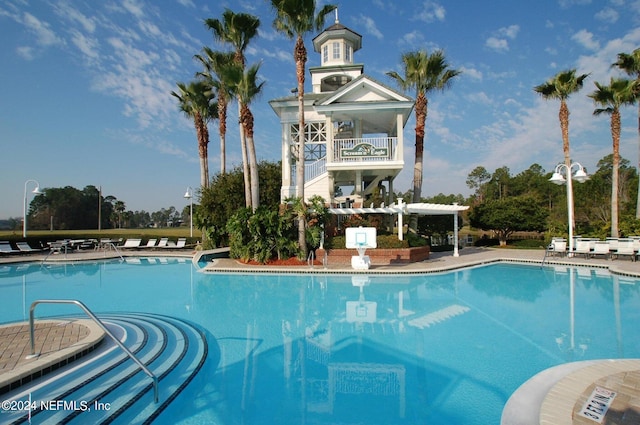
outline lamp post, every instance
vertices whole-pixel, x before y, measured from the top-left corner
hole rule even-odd
[[[24,187],[23,210],[23,238],[27,238],[27,187],[28,183],[35,183],[36,185],[35,189],[31,192],[34,194],[42,194],[39,188],[39,184],[36,180],[30,179],[25,182]]]
[[[184,195],[184,198],[189,199],[190,203],[190,237],[193,237],[193,189],[190,187],[188,187],[187,190]]]
[[[574,212],[573,191],[572,180],[582,183],[589,179],[589,177],[581,164],[575,162],[568,165],[563,163],[557,165],[553,174],[549,181],[555,184],[560,185],[566,184],[567,190],[568,223],[569,237],[569,256],[573,256],[574,245],[573,234],[575,225],[574,224]],[[567,178],[562,174],[564,172]],[[576,168],[575,172],[572,171]]]

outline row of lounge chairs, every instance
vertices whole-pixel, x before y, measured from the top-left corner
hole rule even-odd
[[[23,241],[15,243],[15,249],[9,241],[0,241],[0,254],[9,254],[30,253],[41,252],[47,249],[43,247],[34,248],[27,243]]]
[[[142,249],[140,248],[149,249],[161,248],[174,249],[181,249],[186,247],[186,238],[178,238],[177,241],[172,241],[167,238],[153,239],[149,239],[146,244],[142,244],[142,239],[138,238],[129,238],[121,245],[115,247],[121,249]]]
[[[35,248],[25,241],[20,241],[13,244],[9,241],[0,241],[0,255],[37,253],[49,250],[54,252],[106,248],[114,247],[118,249],[153,249],[157,248],[176,249],[181,249],[186,247],[186,238],[178,238],[176,242],[168,239],[170,238],[149,239],[146,244],[142,244],[142,239],[138,238],[130,238],[123,242],[120,240],[104,239],[98,240],[93,239],[83,240],[71,240],[67,239],[50,242],[46,246],[42,246]]]
[[[640,254],[640,237],[620,238],[608,238],[605,240],[601,240],[594,238],[587,238],[577,237],[574,242],[574,248],[572,252],[569,251],[568,243],[566,239],[562,238],[553,238],[548,248],[548,253],[552,255],[563,256],[571,255],[572,256],[584,256],[584,258],[593,258],[601,256],[607,259],[613,259],[623,257],[628,257],[634,262]]]

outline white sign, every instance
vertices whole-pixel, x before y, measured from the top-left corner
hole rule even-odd
[[[593,391],[583,406],[579,413],[582,416],[590,419],[601,424],[605,416],[617,393],[602,387],[595,387]]]

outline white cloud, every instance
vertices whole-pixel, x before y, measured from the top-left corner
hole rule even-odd
[[[500,52],[505,52],[509,50],[509,46],[507,38],[512,40],[515,39],[520,29],[519,25],[509,25],[511,26],[501,28],[497,30],[495,35],[488,38],[485,43],[485,46],[493,50]]]
[[[74,8],[66,2],[60,2],[58,3],[54,3],[52,6],[57,15],[64,19],[68,19],[81,25],[85,31],[91,33],[95,32],[96,28],[96,23],[94,19],[86,16],[78,10]]]
[[[594,51],[598,50],[600,48],[600,44],[594,39],[594,34],[584,29],[581,29],[570,38],[587,49]]]
[[[58,44],[63,44],[62,40],[59,38],[51,28],[49,24],[40,20],[33,15],[25,11],[23,18],[23,22],[28,29],[36,35],[38,44],[45,47]]]
[[[607,7],[596,13],[595,18],[606,23],[613,24],[617,22],[619,18],[619,16],[618,12],[611,8]]]
[[[482,81],[483,77],[483,76],[482,72],[475,68],[470,68],[462,66],[460,69],[465,77],[468,77],[475,80]]]
[[[400,42],[401,45],[405,44],[411,46],[423,45],[425,40],[423,35],[419,31],[415,30],[414,31],[404,34],[401,39]]]
[[[382,39],[383,35],[378,29],[375,22],[371,17],[365,16],[361,14],[356,21],[358,23],[362,25],[365,29],[365,33],[372,35],[378,39]]]
[[[444,21],[446,16],[446,11],[444,7],[438,3],[433,1],[427,0],[422,5],[419,11],[415,15],[415,19],[423,21],[429,23],[437,21]]]
[[[186,7],[194,8],[195,6],[195,5],[192,0],[178,0],[178,3]]]
[[[509,49],[508,43],[506,39],[501,39],[494,37],[490,37],[486,40],[485,44],[487,47],[493,50],[500,51],[508,51]]]
[[[31,47],[25,46],[21,46],[16,48],[16,51],[19,56],[26,60],[33,60],[34,58],[34,49]]]
[[[520,29],[519,25],[509,25],[511,26],[500,28],[498,31],[499,34],[503,36],[507,37],[511,39],[515,39]]]
[[[484,92],[478,92],[474,93],[470,93],[467,97],[470,102],[477,103],[484,105],[491,105],[493,104],[493,100]]]
[[[122,5],[126,11],[127,11],[133,15],[137,18],[142,18],[144,15],[143,9],[143,5],[137,0],[123,0]]]
[[[98,50],[99,44],[97,40],[93,38],[86,36],[79,31],[75,30],[71,30],[71,41],[81,52],[87,60],[92,61],[99,59],[100,55]]]

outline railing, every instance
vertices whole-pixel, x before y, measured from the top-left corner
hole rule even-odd
[[[305,164],[305,181],[309,181],[322,174],[326,172],[326,156],[312,163]]]
[[[67,255],[70,249],[73,253],[73,247],[71,247],[67,241],[59,241],[51,244],[51,248],[46,256],[42,259],[41,264],[43,264],[47,261],[50,256],[56,252],[64,252],[64,257],[66,261]],[[117,247],[113,241],[109,240],[101,240],[96,247],[96,249],[102,249],[105,253],[105,257],[107,249],[113,249],[117,254],[120,257],[121,261],[124,261],[124,257]]]
[[[37,357],[40,355],[35,353],[34,322],[34,313],[35,307],[39,304],[74,304],[80,307],[132,360],[152,379],[154,390],[154,402],[158,404],[158,380],[156,376],[110,331],[106,327],[83,303],[77,300],[36,300],[31,304],[29,316],[30,337],[31,347],[31,354],[26,358],[32,358]]]

